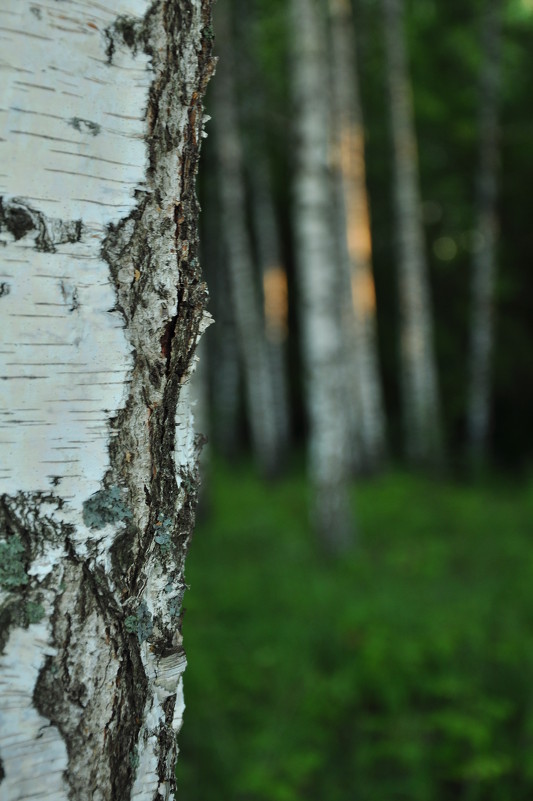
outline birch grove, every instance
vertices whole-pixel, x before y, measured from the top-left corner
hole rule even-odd
[[[183,714],[182,674],[186,663],[180,630],[185,555],[192,531],[197,490],[197,447],[190,408],[188,384],[197,342],[208,321],[197,253],[197,208],[194,185],[202,128],[202,97],[212,69],[209,0],[117,0],[113,2],[3,0],[0,14],[2,93],[0,112],[1,377],[0,468],[0,795],[3,801],[51,799],[169,799],[175,787],[176,734]]]
[[[246,223],[246,201],[244,179],[244,155],[238,116],[235,80],[235,65],[230,6],[227,2],[220,4],[216,13],[217,31],[220,40],[221,62],[213,93],[213,103],[218,161],[218,181],[223,229],[222,233],[226,249],[231,298],[243,371],[248,422],[255,455],[264,474],[270,475],[276,472],[279,462],[279,439],[277,435],[273,385],[271,378],[268,354],[258,290],[255,285],[251,239]]]

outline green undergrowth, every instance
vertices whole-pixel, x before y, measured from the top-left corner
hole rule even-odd
[[[185,677],[186,710],[178,766],[179,797],[183,801],[456,801],[531,801],[533,793],[533,486],[512,488],[496,485],[484,489],[436,483],[399,472],[359,484],[353,498],[360,532],[357,550],[338,563],[327,562],[316,548],[308,525],[306,484],[297,472],[277,484],[265,485],[249,469],[230,470],[219,464],[211,471],[211,516],[198,525],[188,559],[184,630],[189,665]]]

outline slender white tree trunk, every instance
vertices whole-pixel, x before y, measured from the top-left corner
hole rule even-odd
[[[236,456],[242,445],[241,402],[242,366],[239,359],[239,352],[235,322],[228,300],[230,291],[228,271],[225,254],[220,254],[220,258],[210,264],[218,269],[211,282],[214,305],[214,315],[217,322],[217,329],[213,333],[210,344],[210,372],[212,391],[212,423],[213,439],[216,446],[225,457],[231,459]]]
[[[218,188],[215,181],[217,167],[212,135],[205,143],[201,170],[207,177],[202,182],[201,238],[202,260],[210,289],[210,300],[217,326],[206,335],[208,373],[209,435],[218,451],[230,460],[235,456],[241,445],[240,403],[241,371],[233,311],[229,302],[230,292],[225,246],[223,241]]]
[[[249,167],[252,199],[252,209],[258,261],[262,280],[265,334],[273,394],[273,407],[275,418],[277,451],[280,455],[287,450],[290,440],[290,415],[286,344],[288,332],[288,286],[286,270],[283,263],[270,177],[264,151],[254,154]]]
[[[483,58],[480,91],[480,111],[479,120],[480,154],[477,183],[477,229],[480,245],[474,255],[472,281],[472,305],[468,417],[468,439],[472,460],[478,464],[486,454],[490,415],[490,377],[494,335],[493,312],[496,269],[496,250],[497,228],[496,210],[498,153],[498,113],[501,35],[501,0],[487,0],[485,9],[483,39]]]
[[[205,292],[198,266],[194,183],[202,125],[202,97],[210,72],[209,0],[116,0],[112,2],[3,0],[0,15],[2,46],[2,95],[0,118],[1,369],[0,468],[0,795],[3,801],[169,799],[175,784],[176,736],[183,713],[182,676],[185,665],[180,626],[185,554],[192,531],[197,483],[197,452],[188,397],[188,381],[197,340],[205,326]]]
[[[276,472],[278,463],[276,428],[272,386],[258,290],[254,281],[253,257],[249,232],[247,228],[243,146],[238,120],[235,81],[236,62],[234,58],[229,4],[227,0],[219,5],[216,14],[216,29],[220,42],[221,59],[216,80],[213,85],[213,100],[215,131],[218,159],[218,175],[223,232],[227,252],[231,294],[243,369],[249,426],[254,451],[260,467],[267,475]]]
[[[271,379],[276,431],[276,447],[281,465],[290,445],[291,434],[287,352],[289,298],[287,275],[282,255],[279,224],[276,213],[271,166],[269,156],[271,131],[268,124],[269,106],[260,56],[257,33],[264,21],[261,16],[259,4],[243,0],[238,0],[234,5],[236,13],[236,36],[240,67],[236,75],[239,94],[247,177],[249,190],[251,218],[256,268],[262,291],[264,331]]]
[[[343,390],[344,383],[342,338],[339,317],[339,267],[336,259],[331,217],[330,175],[328,169],[328,142],[330,113],[325,45],[325,19],[317,0],[291,0],[291,40],[293,48],[291,76],[293,85],[295,134],[294,204],[296,263],[298,274],[302,343],[306,378],[306,397],[308,405],[311,480],[314,488],[314,521],[321,540],[331,551],[342,551],[351,544],[352,534],[347,488],[349,435],[350,429]]]
[[[332,123],[335,175],[340,202],[339,228],[340,248],[344,255],[348,270],[349,294],[353,332],[355,392],[357,401],[359,440],[362,450],[361,467],[375,469],[383,458],[385,451],[385,422],[377,346],[375,289],[372,269],[370,220],[366,187],[363,120],[360,102],[351,4],[349,0],[329,0],[331,31],[332,90],[334,103]]]
[[[385,39],[387,62],[387,80],[389,89],[394,161],[394,198],[396,218],[401,322],[402,392],[407,456],[412,462],[439,463],[442,453],[442,440],[439,397],[433,338],[433,328],[421,211],[416,137],[414,127],[414,116],[403,26],[403,0],[383,0]]]

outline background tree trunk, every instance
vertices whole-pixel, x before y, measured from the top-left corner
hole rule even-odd
[[[202,182],[202,211],[200,223],[201,234],[202,261],[209,286],[211,306],[217,326],[206,335],[208,375],[208,392],[211,411],[209,415],[208,429],[216,450],[229,460],[235,458],[242,446],[241,403],[241,368],[232,305],[228,301],[230,294],[226,249],[223,241],[218,187],[215,179],[217,168],[212,135],[204,145],[201,174],[207,177]]]
[[[442,456],[442,440],[439,398],[433,340],[433,329],[421,212],[417,150],[411,90],[409,79],[403,24],[403,0],[383,0],[386,54],[387,58],[387,81],[389,90],[394,162],[394,196],[397,236],[400,305],[401,317],[402,395],[407,457],[413,462],[438,463]]]
[[[314,523],[324,545],[332,551],[344,551],[352,540],[352,530],[347,490],[349,433],[350,429],[343,390],[344,386],[342,336],[338,320],[340,305],[340,270],[337,261],[332,233],[330,177],[328,167],[328,146],[330,113],[325,45],[326,39],[325,18],[316,0],[291,0],[292,79],[294,104],[295,150],[294,206],[296,262],[300,300],[301,332],[309,425],[309,463],[311,480],[314,487]]]
[[[186,664],[180,629],[185,554],[192,531],[197,490],[197,452],[188,397],[188,383],[196,342],[206,325],[205,296],[197,256],[197,208],[194,185],[202,124],[202,96],[211,71],[210,0],[119,0],[109,6],[79,2],[34,5],[24,0],[3,0],[2,11],[3,105],[0,111],[0,235],[3,256],[1,345],[3,390],[0,441],[2,460],[0,510],[0,794],[3,799],[168,800],[175,785],[176,735],[183,713],[181,676]]]
[[[288,281],[282,258],[278,227],[275,211],[270,176],[264,150],[258,149],[250,163],[251,202],[258,262],[262,283],[264,329],[272,387],[278,459],[289,449],[291,435],[286,344],[288,332]]]
[[[490,368],[493,346],[493,310],[496,264],[496,248],[497,228],[496,209],[498,154],[498,107],[501,37],[501,0],[487,0],[484,14],[483,39],[483,56],[480,91],[479,135],[480,139],[480,157],[477,181],[477,230],[480,244],[473,257],[471,338],[470,347],[470,377],[468,415],[468,439],[472,460],[478,464],[486,456],[490,411]]]
[[[254,265],[250,235],[247,227],[243,145],[238,119],[235,80],[236,63],[233,54],[230,6],[227,1],[219,5],[216,14],[216,28],[222,55],[217,78],[213,86],[213,101],[216,143],[218,158],[218,178],[224,239],[228,258],[228,271],[239,347],[243,368],[248,422],[255,454],[261,468],[266,475],[275,473],[278,469],[279,459],[273,391],[258,288],[254,281]]]
[[[329,0],[331,32],[332,90],[334,105],[332,120],[335,175],[340,202],[338,226],[341,250],[344,254],[348,268],[348,287],[347,297],[350,302],[349,317],[353,322],[354,352],[350,355],[354,362],[355,385],[353,389],[357,402],[359,440],[361,449],[360,468],[375,469],[383,459],[385,452],[385,422],[377,346],[376,323],[376,301],[371,259],[371,236],[365,172],[364,132],[359,93],[355,43],[351,5],[349,0]]]

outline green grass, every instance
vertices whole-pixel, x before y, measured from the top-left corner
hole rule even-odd
[[[278,484],[264,486],[249,469],[231,470],[218,464],[211,475],[211,518],[198,526],[188,558],[184,632],[189,664],[185,677],[186,710],[178,768],[179,797],[183,801],[400,801],[523,801],[533,799],[533,488],[466,488],[396,473],[362,484],[353,491],[360,541],[354,554],[338,563],[327,562],[316,548],[307,521],[308,488],[298,472]]]

